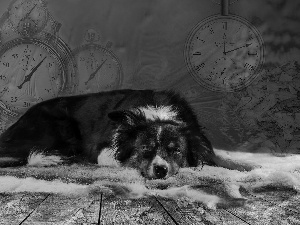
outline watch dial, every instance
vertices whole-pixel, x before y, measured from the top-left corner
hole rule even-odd
[[[101,91],[107,91],[119,88],[121,82],[122,76],[122,70],[121,65],[118,60],[116,56],[110,51],[99,45],[94,44],[90,44],[74,51],[74,56],[76,61],[77,69],[77,93],[93,93]]]
[[[9,107],[9,108],[18,112],[24,112],[29,107],[38,102],[57,97],[64,83],[62,66],[58,62],[46,49],[34,44],[19,44],[5,51],[0,57],[0,97],[3,103]]]
[[[195,79],[201,84],[211,90],[218,91],[233,91],[241,89],[250,84],[256,77],[263,62],[263,58],[264,52],[262,39],[258,31],[246,21],[239,17],[235,16],[214,16],[204,21],[196,26],[191,33],[187,42],[185,55],[188,68]]]

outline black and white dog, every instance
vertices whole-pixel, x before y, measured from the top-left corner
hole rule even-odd
[[[9,166],[24,165],[32,161],[32,157],[41,154],[48,157],[55,156],[56,162],[71,161],[82,159],[89,162],[109,166],[126,166],[138,169],[145,178],[153,179],[167,178],[177,173],[180,167],[196,167],[203,164],[215,165],[213,159],[215,155],[210,142],[205,136],[190,105],[180,95],[173,92],[165,91],[141,90],[118,90],[114,91],[67,97],[61,97],[42,102],[32,107],[14,124],[5,131],[0,137],[0,167]]]

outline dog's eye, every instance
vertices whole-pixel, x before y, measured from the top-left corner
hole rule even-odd
[[[173,154],[180,154],[181,152],[179,148],[178,148],[174,142],[170,142],[167,147],[168,151],[172,153]]]
[[[174,148],[173,151],[174,154],[180,154],[181,153],[180,149],[176,148]]]

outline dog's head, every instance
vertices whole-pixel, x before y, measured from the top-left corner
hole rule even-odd
[[[193,158],[192,154],[188,150],[189,144],[186,131],[187,124],[176,118],[176,112],[170,110],[165,108],[146,108],[155,112],[150,115],[148,110],[142,109],[132,110],[116,111],[109,114],[109,117],[113,120],[117,122],[117,128],[112,141],[113,146],[116,150],[116,159],[123,165],[139,169],[144,177],[151,179],[164,179],[176,174],[181,167],[185,167],[190,165],[189,159]]]

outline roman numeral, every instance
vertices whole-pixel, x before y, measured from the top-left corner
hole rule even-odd
[[[254,67],[248,63],[245,63],[244,66],[246,69],[253,71],[254,69]]]
[[[227,21],[226,21],[224,22],[223,23],[223,29],[227,30]]]
[[[225,41],[226,39],[226,35],[224,31],[223,38]]]
[[[194,53],[192,54],[194,55],[201,55],[201,52],[196,52]]]
[[[7,67],[9,67],[11,65],[7,62],[3,62],[2,64]]]
[[[250,53],[248,50],[248,55],[251,56],[257,55],[257,52],[254,53]]]
[[[251,41],[254,37],[252,36],[254,35],[250,34],[247,39],[247,42]]]
[[[198,71],[199,71],[203,68],[205,67],[205,63],[202,63],[194,68]]]

